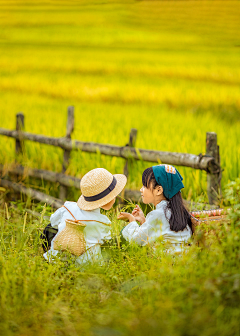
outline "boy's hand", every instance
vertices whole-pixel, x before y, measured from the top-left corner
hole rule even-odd
[[[122,212],[118,215],[117,219],[125,220],[129,220],[127,221],[131,222],[136,220],[134,216],[131,214],[126,212]]]
[[[143,212],[141,209],[137,204],[132,212],[133,217],[134,215],[135,220],[136,220],[142,225],[145,221],[146,220]]]

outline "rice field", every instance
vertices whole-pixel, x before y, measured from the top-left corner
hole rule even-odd
[[[139,247],[122,241],[120,234],[123,223],[117,219],[117,207],[107,213],[112,222],[112,242],[101,250],[105,261],[102,265],[90,265],[84,269],[78,267],[70,255],[49,264],[43,259],[40,234],[49,221],[43,217],[52,213],[53,208],[24,198],[13,201],[4,188],[0,189],[0,336],[129,336],[161,335],[172,336],[240,336],[239,318],[240,284],[240,192],[240,139],[239,135],[240,89],[240,1],[134,1],[34,0],[0,1],[0,127],[15,129],[15,113],[25,112],[25,131],[53,136],[64,136],[66,131],[67,106],[75,105],[75,122],[74,139],[121,145],[128,143],[130,128],[138,128],[137,147],[198,154],[204,153],[206,132],[217,132],[223,170],[223,203],[232,209],[226,221],[204,224],[198,227],[187,253],[177,257],[166,252],[167,245],[160,239],[154,246]],[[63,150],[26,141],[26,155],[16,159],[25,166],[62,171]],[[74,152],[66,173],[80,177],[94,167],[105,167],[113,173],[123,173],[124,160],[100,155]],[[206,201],[206,173],[180,166],[185,186],[183,196],[190,200]],[[0,136],[0,163],[8,165],[15,162],[15,140]],[[142,170],[150,163],[137,162],[131,165],[128,188],[140,188]],[[30,180],[27,184],[53,195],[58,195],[58,185]],[[69,190],[69,200],[75,200],[78,196],[76,191]],[[31,210],[42,213],[37,218]]]
[[[1,10],[0,19],[0,98],[1,103],[0,126],[11,129],[15,128],[15,114],[20,111],[25,113],[25,131],[53,136],[65,136],[67,106],[75,105],[75,130],[72,138],[87,141],[124,145],[128,142],[130,128],[138,128],[137,147],[197,154],[204,153],[206,132],[217,132],[223,169],[223,185],[239,176],[240,140],[239,136],[240,84],[240,59],[239,55],[240,37],[240,3],[235,1],[108,1],[101,3],[94,1],[54,1],[50,3],[38,1],[0,1]],[[124,160],[79,152],[72,155],[67,173],[80,177],[94,167],[105,167],[113,173],[122,173]],[[61,171],[62,150],[28,142],[27,147],[27,156],[19,160],[32,167]],[[186,168],[179,168],[185,183],[184,197],[189,199],[206,198],[206,173]],[[0,163],[14,163],[14,141],[1,137]],[[127,186],[134,189],[141,187],[141,172],[149,163],[140,163],[133,164]]]

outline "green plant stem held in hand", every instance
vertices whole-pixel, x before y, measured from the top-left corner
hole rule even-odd
[[[158,186],[158,187],[152,190],[142,186],[141,190],[140,188],[142,200],[144,204],[154,204],[154,206],[155,206],[161,202],[162,200],[166,200],[166,199],[163,194],[163,190],[162,186]],[[136,205],[134,209],[131,214],[130,214],[126,212],[121,212],[118,217],[118,219],[127,220],[130,222],[138,220],[137,221],[142,225],[145,221],[145,217],[142,210],[140,209],[139,205]]]

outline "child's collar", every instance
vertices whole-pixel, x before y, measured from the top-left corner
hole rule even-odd
[[[92,212],[90,213],[100,214],[100,208],[95,209],[91,210],[84,210],[80,208],[80,210],[84,211],[88,213],[89,213]]]
[[[91,210],[88,212],[93,212],[99,214],[100,214],[100,208],[98,208],[96,209]]]
[[[162,200],[161,202],[156,205],[156,209],[159,209],[163,207],[168,201],[166,200]]]

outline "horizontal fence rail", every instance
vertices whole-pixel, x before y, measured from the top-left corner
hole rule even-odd
[[[54,208],[58,208],[62,206],[65,203],[60,199],[58,199],[36,190],[31,188],[28,188],[18,183],[2,179],[0,179],[0,185],[5,188],[8,189],[12,189],[17,192],[22,193],[26,195],[31,198],[35,199],[53,206]]]
[[[4,178],[10,174],[15,175],[19,175],[23,177],[23,181],[27,177],[33,177],[38,179],[42,179],[46,181],[58,183],[66,187],[74,187],[80,190],[80,183],[81,179],[72,176],[68,176],[61,173],[58,173],[46,170],[37,169],[33,169],[19,165],[11,166],[8,167],[0,164],[0,170],[2,178],[0,178],[0,185],[3,187],[8,187],[18,192],[21,192],[31,197],[40,201],[44,201],[44,195],[48,198],[46,202],[54,207],[58,207],[62,199],[57,199],[47,195],[41,192],[36,191],[30,188],[27,188],[21,184],[18,184],[7,180]],[[139,190],[135,190],[125,189],[124,196],[127,200],[131,199],[132,201],[139,202],[141,198],[141,194]]]
[[[80,183],[81,179],[71,176],[66,175],[62,173],[59,173],[51,171],[39,169],[31,169],[33,168],[26,167],[19,165],[15,165],[7,167],[1,164],[0,165],[0,172],[1,172],[3,176],[9,173],[15,175],[20,175],[24,177],[32,177],[36,178],[55,183],[58,183],[66,187],[74,187],[78,189],[80,189]]]
[[[66,187],[74,187],[80,190],[80,183],[81,179],[72,176],[68,176],[63,174],[46,170],[37,169],[33,169],[19,165],[15,165],[7,166],[0,164],[0,171],[1,175],[0,180],[0,186],[12,189],[17,192],[20,192],[26,195],[42,202],[46,202],[56,208],[61,206],[64,202],[60,199],[55,198],[30,188],[26,188],[22,183],[27,177],[31,177],[51,182],[57,182]],[[131,200],[138,203],[141,199],[141,194],[139,190],[134,190],[126,189],[124,194],[125,200]],[[204,209],[208,209],[208,205],[200,203],[183,200],[187,207],[196,207],[200,206],[204,208]],[[18,175],[22,176],[21,183],[15,183],[11,181],[6,180],[6,177],[9,177],[9,173],[11,175]],[[219,207],[211,205],[211,209],[216,209]]]
[[[126,159],[132,159],[160,163],[158,162],[174,165],[184,166],[202,170],[208,171],[212,162],[215,161],[213,157],[204,156],[185,153],[167,152],[163,151],[140,149],[132,148],[128,146],[119,146],[90,142],[86,142],[75,140],[70,140],[63,138],[50,137],[42,135],[38,135],[26,132],[11,130],[0,128],[0,134],[3,135],[14,138],[19,141],[28,140],[49,145],[56,146],[68,151],[75,150],[79,150],[84,152],[95,153],[99,152],[104,155],[120,157]]]

